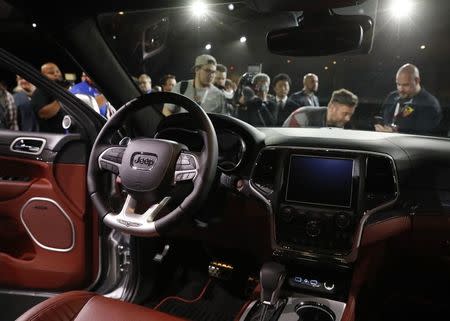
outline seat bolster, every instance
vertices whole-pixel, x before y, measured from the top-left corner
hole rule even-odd
[[[97,295],[94,293],[83,291],[73,291],[72,292],[68,292],[53,297],[35,306],[26,312],[15,321],[73,321],[89,300]]]
[[[97,296],[88,301],[74,321],[122,321],[126,320],[141,321],[187,321],[182,319],[154,310],[141,306],[99,296]]]

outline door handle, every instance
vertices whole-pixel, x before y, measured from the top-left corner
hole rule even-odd
[[[37,155],[41,153],[43,149],[46,142],[46,140],[42,138],[22,137],[18,137],[20,138],[15,139],[11,145],[10,149],[14,152],[21,153],[32,154]]]

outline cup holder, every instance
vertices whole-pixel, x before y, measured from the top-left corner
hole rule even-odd
[[[326,306],[315,302],[302,302],[296,306],[295,310],[299,317],[298,321],[335,321],[335,316],[332,310]]]

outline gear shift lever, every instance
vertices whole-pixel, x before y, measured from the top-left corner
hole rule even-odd
[[[263,265],[260,271],[261,297],[261,302],[263,305],[263,309],[260,320],[264,321],[267,312],[268,306],[274,306],[278,303],[280,291],[284,281],[286,274],[285,267],[278,263],[272,262],[268,262]]]

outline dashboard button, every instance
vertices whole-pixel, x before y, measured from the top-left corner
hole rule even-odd
[[[340,213],[336,216],[335,221],[335,222],[338,228],[343,229],[347,228],[349,226],[350,222],[350,218],[348,214],[346,213]]]
[[[294,209],[291,207],[283,207],[281,210],[281,218],[284,222],[288,223],[292,222],[292,221],[294,217]]]
[[[310,237],[314,238],[320,235],[321,230],[320,225],[321,224],[317,221],[313,220],[311,221],[309,221],[306,226],[306,234]]]

